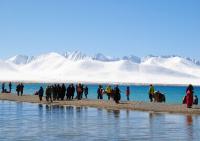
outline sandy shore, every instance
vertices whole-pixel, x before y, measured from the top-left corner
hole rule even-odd
[[[198,106],[194,106],[194,107],[190,109],[186,108],[186,105],[179,105],[159,103],[138,102],[133,101],[129,102],[122,102],[119,104],[117,104],[113,101],[93,100],[89,100],[83,99],[85,100],[61,101],[54,101],[53,103],[47,102],[46,101],[44,97],[42,102],[40,102],[38,96],[28,95],[21,96],[17,96],[13,94],[0,94],[0,100],[4,100],[20,102],[26,102],[33,103],[48,104],[57,105],[64,106],[62,105],[71,106],[83,106],[100,108],[111,109],[115,110],[118,109],[138,110],[141,111],[160,112],[175,113],[194,114],[200,114],[200,107]]]

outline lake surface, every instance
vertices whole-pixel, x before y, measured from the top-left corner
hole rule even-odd
[[[157,85],[156,84],[155,89],[157,92],[158,90],[165,94],[166,98],[166,103],[175,104],[181,104],[182,102],[183,97],[185,96],[185,92],[186,88],[185,86],[161,86]],[[130,86],[130,88],[131,91],[130,100],[135,101],[149,101],[148,92],[149,86],[139,85],[140,86],[134,85]],[[33,95],[35,91],[37,91],[42,85],[45,89],[47,85],[48,84],[25,84],[24,91],[25,94],[29,94]],[[90,85],[92,84],[88,85],[89,91],[88,98],[91,99],[97,99],[97,91],[98,85]],[[126,86],[121,85],[119,87],[121,91],[122,100],[126,100],[125,89],[126,91]],[[197,95],[200,99],[200,87],[194,87],[194,94]],[[13,84],[13,92],[15,92],[16,86],[17,85]],[[105,100],[107,100],[107,96],[105,94],[104,99]],[[7,90],[8,88],[8,83],[6,86]],[[68,86],[68,84],[65,85]],[[103,87],[106,88],[106,86]]]
[[[155,113],[121,110],[108,110],[95,108],[79,107],[64,107],[25,103],[21,103],[5,101],[0,101],[0,141],[35,141],[33,140],[41,141],[67,141],[65,140],[78,141],[114,141],[118,140],[121,141],[145,140],[150,141],[200,141],[200,115],[183,115],[175,114]]]

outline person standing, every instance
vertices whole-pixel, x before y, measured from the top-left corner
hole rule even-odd
[[[74,99],[75,88],[73,84],[71,84],[71,90],[70,99],[74,100],[72,99]]]
[[[187,87],[186,92],[186,100],[187,108],[192,108],[193,102],[193,94],[194,92],[193,91],[194,89],[192,85],[191,84]]]
[[[150,102],[153,102],[153,98],[155,90],[154,89],[153,85],[151,83],[150,85],[149,92],[149,96]]]
[[[80,86],[81,90],[80,99],[84,98],[83,97],[84,89],[84,85],[82,83]]]
[[[57,90],[57,95],[56,99],[59,100],[60,99],[62,94],[61,89],[60,83],[59,85],[58,83]]]
[[[118,105],[121,98],[121,94],[119,93],[121,93],[119,88],[117,84],[114,91],[115,91],[114,98],[114,100]]]
[[[80,100],[82,99],[83,88],[81,84],[79,83],[78,87],[77,88],[77,99]]]
[[[41,102],[42,100],[42,96],[43,98],[44,91],[43,87],[40,87],[39,91],[38,92],[39,98]]]
[[[97,99],[103,99],[103,89],[101,85],[99,85],[99,87],[97,91]]]
[[[198,105],[198,98],[196,94],[194,97],[193,103],[194,105]]]
[[[9,91],[11,94],[12,87],[12,83],[10,81],[9,86]]]
[[[23,82],[22,84],[21,82],[20,87],[21,97],[23,95],[24,87]]]
[[[47,86],[46,91],[46,99],[48,103],[50,98],[51,103],[52,102],[53,102],[52,98],[53,88],[52,86]]]
[[[46,89],[45,93],[46,95],[46,100],[48,103],[49,99],[49,86],[47,86]]]
[[[57,95],[57,85],[55,84],[51,86],[52,88],[53,95],[53,99],[55,102]]]
[[[3,81],[2,86],[2,93],[6,92],[5,91],[5,83]]]
[[[130,87],[128,85],[126,91],[127,101],[131,100],[130,99],[129,97],[130,95]]]
[[[108,99],[109,101],[111,96],[112,90],[112,89],[110,85],[107,86],[105,91],[108,97]]]
[[[66,91],[66,89],[65,84],[62,84],[62,86],[61,91],[62,89],[61,94],[62,92],[61,96],[61,100],[64,100],[65,95]]]
[[[70,100],[71,98],[72,92],[72,88],[70,84],[67,88],[66,97],[67,100]]]
[[[88,87],[86,86],[84,90],[85,97],[87,100],[88,91]]]
[[[76,87],[75,91],[76,89],[76,98],[75,99],[79,98],[78,97],[78,84],[76,84],[75,89]]]
[[[19,83],[16,87],[16,91],[18,96],[19,96],[20,90],[20,85]]]

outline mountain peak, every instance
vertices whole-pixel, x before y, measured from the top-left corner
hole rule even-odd
[[[126,60],[136,63],[141,63],[141,58],[138,57],[133,55],[129,55],[131,56],[125,56],[121,59]]]
[[[104,61],[117,61],[121,59],[119,58],[112,57],[108,56],[105,56],[105,55],[101,53],[96,53],[98,54],[94,55],[92,59],[95,60],[102,61],[106,62]]]
[[[90,57],[83,53],[79,51],[76,51],[72,52],[66,52],[64,56],[68,59],[71,60],[75,61],[82,60],[87,58],[91,58]]]
[[[26,64],[28,62],[29,58],[28,56],[24,55],[17,55],[15,56],[10,58],[6,61],[19,65],[22,64]]]

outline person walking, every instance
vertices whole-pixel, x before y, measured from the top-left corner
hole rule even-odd
[[[149,92],[148,91],[149,95],[150,102],[153,102],[153,98],[155,90],[154,91],[154,87],[151,83],[150,85]]]
[[[126,91],[127,101],[131,100],[130,99],[129,97],[130,95],[130,87],[128,85]]]
[[[186,92],[186,100],[187,108],[192,108],[193,102],[193,94],[194,92],[193,91],[194,89],[192,85],[191,84],[187,87]]]
[[[43,87],[40,87],[39,91],[38,92],[39,100],[42,101],[42,96],[43,98],[44,91]]]

